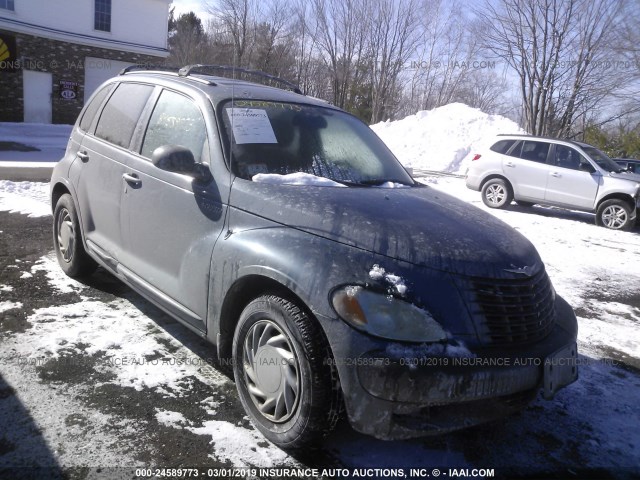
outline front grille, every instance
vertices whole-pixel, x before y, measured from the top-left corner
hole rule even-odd
[[[551,283],[543,267],[539,272],[531,277],[510,279],[467,278],[471,296],[471,312],[482,343],[492,345],[508,345],[530,343],[543,339],[551,332],[555,322],[554,296]]]

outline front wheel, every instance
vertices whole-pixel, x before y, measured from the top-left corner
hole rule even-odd
[[[77,214],[73,200],[70,194],[64,194],[58,200],[54,209],[53,224],[53,240],[57,258],[61,267],[66,274],[71,277],[81,277],[89,275],[94,272],[97,267],[96,263],[86,252],[84,248],[80,227]]]
[[[486,182],[483,187],[481,192],[483,203],[490,208],[504,208],[508,206],[513,199],[513,193],[509,184],[504,180],[497,177]]]
[[[631,216],[631,208],[627,203],[619,199],[611,199],[603,202],[598,208],[596,214],[596,225],[603,226],[611,229],[620,230],[626,230],[630,229],[633,223]]]
[[[262,296],[249,303],[242,313],[236,328],[233,341],[233,365],[235,381],[241,401],[254,424],[266,438],[282,448],[295,449],[303,447],[318,440],[331,431],[339,418],[341,405],[340,391],[328,344],[319,325],[294,303],[277,296]]]

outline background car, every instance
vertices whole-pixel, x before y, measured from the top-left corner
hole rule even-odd
[[[640,174],[640,160],[636,159],[620,158],[614,158],[613,160],[619,165],[620,165],[623,170],[628,171],[632,173]]]
[[[466,183],[468,188],[481,192],[483,202],[490,208],[505,208],[514,200],[520,205],[544,204],[595,213],[597,224],[612,229],[627,230],[634,225],[638,206],[640,202],[640,176],[626,172],[616,163],[593,146],[584,143],[552,138],[523,135],[500,135],[488,151],[475,155],[467,172]]]

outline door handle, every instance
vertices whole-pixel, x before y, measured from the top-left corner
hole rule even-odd
[[[557,178],[562,176],[557,172],[551,172],[550,175]]]
[[[515,164],[512,162],[507,162],[506,161],[505,166],[510,167],[515,167]]]
[[[126,173],[122,175],[122,178],[128,183],[133,186],[138,186],[141,184],[141,180],[139,178],[136,174],[128,174]]]
[[[89,161],[89,155],[86,153],[88,152],[79,152],[78,151],[77,156],[83,163],[85,163]]]

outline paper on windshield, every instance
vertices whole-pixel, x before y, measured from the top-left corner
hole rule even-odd
[[[272,126],[265,110],[261,109],[233,108],[227,108],[227,113],[231,121],[233,133],[236,144],[245,144],[264,143],[273,144],[277,142]]]

